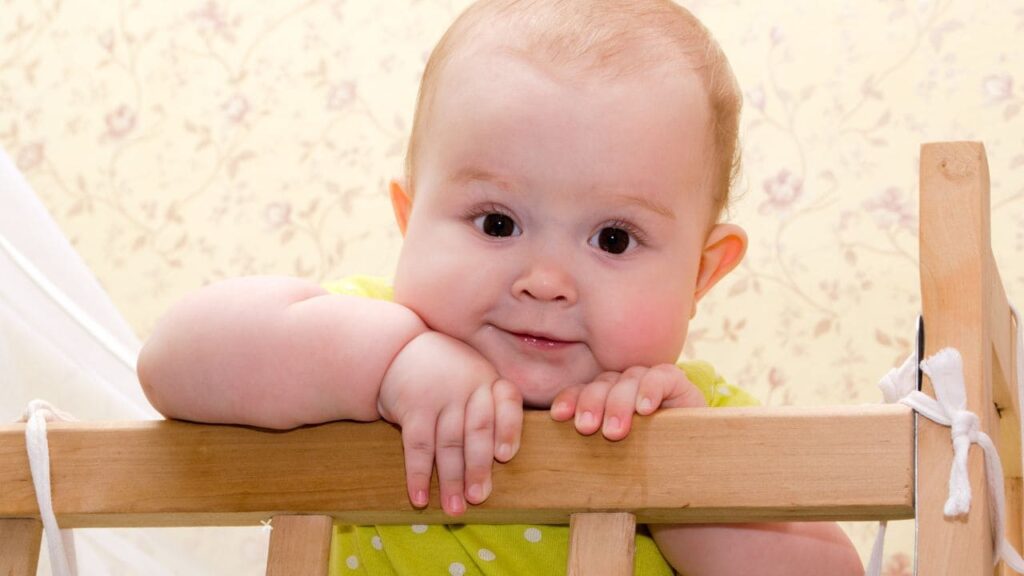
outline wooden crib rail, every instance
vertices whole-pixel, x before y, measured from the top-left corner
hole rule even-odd
[[[471,508],[461,521],[484,523],[568,523],[572,511],[631,511],[641,523],[757,520],[909,518],[913,516],[913,418],[909,408],[868,404],[860,407],[692,409],[667,411],[638,421],[631,437],[619,442],[578,435],[569,424],[552,422],[545,412],[527,413],[521,452],[508,464],[494,466],[494,493],[485,504]],[[240,427],[156,421],[112,423],[51,423],[49,429],[54,509],[62,527],[253,525],[281,513],[324,514],[349,523],[430,523],[452,521],[438,509],[436,487],[430,508],[418,512],[408,504],[399,432],[389,424],[340,422],[282,432]],[[24,446],[24,425],[0,426],[0,517],[37,518],[38,513]]]

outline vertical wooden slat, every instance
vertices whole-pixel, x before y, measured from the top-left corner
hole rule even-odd
[[[1016,338],[1015,327],[1003,285],[994,258],[990,254],[990,261],[988,265],[990,272],[989,289],[991,313],[990,318],[990,336],[993,354],[993,400],[997,407],[999,419],[997,434],[991,436],[998,447],[1004,473],[1008,477],[1022,477],[1021,440],[1020,400],[1016,380],[1016,367],[1015,360]]]
[[[326,576],[328,572],[328,564],[332,531],[332,520],[331,516],[306,515],[283,515],[274,517],[271,523],[272,528],[268,557],[266,576]]]
[[[35,576],[41,546],[42,524],[38,519],[0,519],[0,576]]]
[[[1016,550],[1021,551],[1022,489],[1022,478],[1007,477],[1005,481],[1006,505],[1006,534],[1007,540]],[[1017,576],[1017,572],[1009,568],[1006,564],[1002,562],[997,573],[1001,576]]]
[[[633,574],[635,536],[636,524],[634,515],[629,513],[578,513],[570,515],[570,543],[568,576],[587,576],[599,574],[607,576],[628,576]]]
[[[967,409],[979,416],[981,428],[992,436],[996,419],[992,396],[992,351],[989,338],[990,310],[989,288],[990,236],[989,173],[983,145],[975,142],[930,143],[922,146],[920,172],[920,267],[923,311],[926,331],[926,357],[947,346],[958,349],[963,358],[967,393]],[[949,429],[921,417],[918,435],[918,573],[924,575],[976,576],[993,573],[993,556],[982,454],[980,448],[972,447],[968,462],[973,497],[971,510],[965,519],[947,520],[943,514],[943,504],[946,500],[952,455]],[[935,395],[931,383],[925,378],[924,393]]]
[[[1002,360],[996,363],[997,369],[1001,363],[1003,368],[995,370],[1005,382],[1009,406],[1003,406],[1000,413],[1001,437],[999,441],[999,451],[1004,464],[1006,504],[1006,537],[1009,544],[1020,553],[1024,547],[1024,481],[1021,477],[1021,472],[1020,403],[1021,399],[1016,393],[1018,385],[1016,369],[1017,356],[1016,331],[1020,327],[1011,322],[1011,329],[1006,337],[1009,341],[1004,347],[994,340],[1000,337],[998,328],[993,335],[993,347],[998,357],[1000,348],[1004,350]],[[1004,564],[1000,566],[1000,576],[1011,576],[1017,573]],[[1016,442],[1006,442],[1006,439],[1015,433]],[[1003,303],[997,296],[993,305],[999,306]],[[1008,466],[1004,463],[1008,459],[1016,466]],[[1015,431],[1011,426],[1019,426]]]

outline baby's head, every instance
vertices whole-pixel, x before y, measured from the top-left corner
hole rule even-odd
[[[565,386],[588,381],[603,371],[674,362],[682,347],[697,300],[738,263],[747,244],[742,229],[716,221],[727,199],[736,164],[739,93],[725,57],[701,23],[673,2],[654,0],[485,0],[472,5],[445,34],[429,60],[422,82],[404,179],[392,182],[391,195],[405,240],[395,282],[395,299],[418,313],[432,328],[468,342],[492,362],[501,374],[518,384],[529,404],[544,406]]]
[[[410,195],[415,191],[417,155],[437,92],[439,78],[450,61],[471,56],[474,49],[485,46],[504,50],[569,79],[597,82],[646,73],[696,74],[706,91],[711,120],[709,127],[714,168],[708,172],[713,200],[712,221],[716,220],[728,203],[732,182],[739,168],[738,128],[742,100],[736,79],[721,48],[701,22],[685,9],[670,0],[481,0],[468,7],[448,30],[434,49],[423,73],[405,165],[405,179]]]

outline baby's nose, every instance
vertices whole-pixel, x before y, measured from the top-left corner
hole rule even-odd
[[[536,262],[526,268],[513,284],[512,288],[513,294],[516,298],[561,303],[570,305],[576,303],[578,296],[574,277],[563,267],[547,261],[543,262]]]

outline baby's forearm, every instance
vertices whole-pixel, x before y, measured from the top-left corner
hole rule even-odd
[[[723,576],[757,574],[763,576],[816,576],[822,574],[838,576],[862,576],[864,572],[859,557],[849,539],[834,522],[794,522],[790,523],[756,524],[687,525],[650,525],[650,530],[662,553],[676,571],[692,576]]]
[[[138,371],[141,384],[152,404],[167,417],[204,422],[236,423],[284,429],[307,424],[343,419],[368,421],[378,419],[377,400],[380,383],[392,360],[411,339],[428,329],[414,312],[391,302],[328,294],[315,283],[295,278],[255,277],[227,280],[207,287],[177,303],[160,322],[140,353]]]

